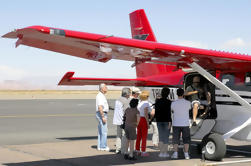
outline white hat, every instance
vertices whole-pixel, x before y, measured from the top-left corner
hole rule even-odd
[[[139,93],[140,94],[141,93],[140,89],[136,87],[132,87],[131,90],[131,91],[135,93]]]

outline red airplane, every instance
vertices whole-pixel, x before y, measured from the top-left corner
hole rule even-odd
[[[137,77],[132,79],[112,78],[81,78],[73,77],[74,72],[67,72],[59,83],[59,85],[96,85],[101,83],[105,83],[109,85],[128,86],[138,86],[146,89],[150,89],[152,93],[152,97],[156,97],[161,86],[180,87],[185,88],[191,84],[192,78],[196,75],[201,77],[201,82],[209,84],[211,96],[211,104],[208,117],[205,119],[199,119],[199,125],[195,127],[191,127],[191,134],[193,138],[202,140],[202,146],[205,151],[205,158],[211,160],[220,160],[224,157],[226,150],[225,140],[231,137],[240,140],[251,140],[251,103],[251,56],[242,54],[180,46],[162,43],[158,43],[143,9],[130,13],[130,21],[131,25],[132,39],[82,32],[39,26],[32,26],[14,31],[6,34],[2,37],[9,38],[17,38],[16,47],[22,44],[28,46],[57,52],[104,63],[112,59],[124,60],[135,62],[131,67],[136,67]],[[170,97],[175,100],[175,87]]]

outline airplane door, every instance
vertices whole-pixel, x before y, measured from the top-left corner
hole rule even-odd
[[[217,113],[215,97],[215,86],[205,78],[201,75],[195,72],[196,73],[189,73],[185,75],[184,80],[184,89],[185,91],[188,86],[192,85],[193,79],[193,77],[198,76],[200,77],[200,86],[204,87],[206,88],[209,93],[210,91],[211,97],[211,105],[210,103],[209,107],[208,116],[207,114],[206,119],[216,119],[217,117]],[[202,110],[201,112],[199,111],[198,115],[199,117],[201,113],[202,114]],[[185,97],[185,98],[189,100],[189,97]]]

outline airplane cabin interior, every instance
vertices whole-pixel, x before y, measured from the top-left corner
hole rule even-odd
[[[186,75],[184,81],[184,89],[187,89],[188,86],[192,85],[193,81],[193,79],[195,76],[199,76],[200,78],[200,82],[199,87],[202,87],[202,89],[206,90],[210,93],[211,97],[211,102],[208,106],[201,104],[200,108],[198,112],[198,117],[200,117],[204,119],[216,119],[217,117],[216,103],[215,98],[215,86],[205,78],[201,75],[197,73],[190,73]],[[205,93],[203,97],[202,95],[200,98],[200,100],[206,100],[205,96],[207,95]],[[192,108],[190,111],[190,118],[192,118]],[[187,99],[188,99],[188,97],[184,97]]]

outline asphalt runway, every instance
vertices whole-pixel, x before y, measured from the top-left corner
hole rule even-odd
[[[0,131],[1,135],[0,140],[0,145],[8,145],[29,144],[49,142],[55,142],[65,140],[74,140],[81,139],[81,137],[89,137],[97,135],[97,122],[95,116],[95,100],[91,99],[79,100],[74,99],[58,100],[49,100],[46,99],[42,100],[0,100]],[[113,111],[110,111],[108,124],[109,131],[109,135],[115,135],[115,129],[112,125]],[[108,101],[111,106],[114,106],[114,100],[110,100]]]
[[[6,150],[17,149],[16,152],[20,152],[24,151],[24,154],[32,154],[36,152],[25,149],[28,146],[46,146],[46,144],[56,143],[60,142],[65,144],[67,143],[72,143],[80,141],[85,141],[79,144],[87,144],[91,143],[91,145],[87,145],[91,150],[95,149],[95,145],[97,134],[97,122],[95,116],[95,100],[91,99],[53,99],[55,100],[47,99],[40,100],[38,99],[33,99],[31,100],[0,100],[0,147],[9,149]],[[227,161],[251,160],[251,142],[242,141],[228,140],[227,153],[224,162]],[[113,111],[110,111],[108,117],[109,117],[108,124],[109,131],[108,133],[110,140],[110,144],[114,142],[116,128],[112,125]],[[196,149],[196,142],[193,141],[191,148],[192,161],[200,161],[200,155]],[[149,161],[158,159],[156,150],[155,150],[152,157],[145,161]],[[108,100],[110,105],[114,107],[114,100]],[[173,163],[185,164],[185,160],[175,162]],[[148,149],[152,148],[151,141],[148,141]],[[57,154],[55,153],[50,154],[47,152],[50,157]],[[110,153],[111,157],[111,161],[113,161],[112,157],[115,157]],[[244,165],[251,165],[251,163],[245,163]],[[97,152],[94,153],[94,157]],[[45,163],[46,166],[49,163]],[[240,165],[239,163],[234,165]]]

